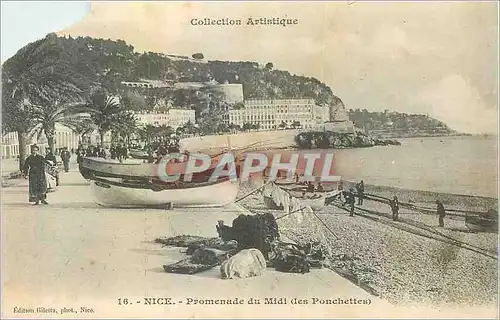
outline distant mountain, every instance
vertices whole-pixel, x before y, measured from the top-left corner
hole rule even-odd
[[[370,112],[365,109],[361,110],[359,109],[351,110],[348,113],[350,120],[354,122],[355,126],[372,135],[389,136],[397,136],[401,137],[408,136],[431,136],[456,134],[458,133],[450,129],[447,125],[440,121],[426,115],[391,112],[387,110],[383,112]]]

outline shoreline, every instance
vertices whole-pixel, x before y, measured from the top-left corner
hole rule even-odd
[[[498,208],[498,197],[477,196],[475,195],[448,193],[447,192],[429,191],[387,186],[383,185],[365,184],[365,194],[374,193],[381,197],[391,198],[396,195],[400,202],[407,202],[435,206],[435,201],[439,199],[443,202],[444,205],[451,205],[452,208],[459,207],[465,210],[480,209],[478,208],[485,207],[482,211],[486,211],[490,208]],[[344,189],[346,190],[351,187],[355,188],[356,181],[344,180]]]

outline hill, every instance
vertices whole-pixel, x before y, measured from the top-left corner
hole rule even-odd
[[[123,81],[139,81],[143,78],[154,80],[169,80],[177,82],[205,82],[214,80],[220,83],[238,83],[243,85],[244,99],[255,98],[314,98],[319,105],[343,103],[340,99],[334,95],[329,87],[317,79],[295,75],[283,70],[273,70],[271,62],[262,67],[254,62],[204,61],[202,53],[196,53],[190,58],[151,52],[139,53],[134,51],[134,47],[121,40],[97,39],[89,37],[59,37],[54,34],[49,34],[45,38],[27,45],[4,63],[3,71],[14,72],[28,60],[33,65],[51,66],[55,73],[70,73],[75,83],[85,92],[96,86],[102,85],[112,93],[122,93],[125,89],[119,84]],[[191,107],[195,99],[190,93],[175,94],[172,90],[149,90],[146,94],[140,91],[140,95],[153,100],[142,101],[133,98],[135,109],[149,109],[156,98],[173,98],[177,107]]]
[[[365,109],[361,110],[359,109],[351,110],[348,113],[350,120],[354,122],[355,126],[359,128],[364,129],[366,133],[376,136],[392,137],[433,136],[457,134],[456,132],[450,129],[447,125],[440,121],[426,115],[391,112],[387,110],[383,112],[370,112]]]

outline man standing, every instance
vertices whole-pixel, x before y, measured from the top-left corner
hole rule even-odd
[[[394,221],[398,221],[399,209],[399,202],[397,196],[394,196],[393,200],[389,200],[389,204],[391,208],[392,212],[392,218]]]
[[[34,145],[31,149],[31,154],[26,160],[23,166],[23,176],[26,178],[29,174],[29,202],[34,202],[34,205],[38,205],[40,201],[44,204],[48,204],[46,200],[47,184],[45,174],[45,166],[46,160],[39,154],[39,150],[38,146]]]
[[[439,217],[439,225],[440,227],[444,227],[444,218],[446,214],[445,209],[443,205],[440,200],[436,200],[437,208],[437,213]]]
[[[85,150],[82,145],[79,145],[79,146],[76,151],[77,157],[77,163],[80,164],[82,160],[85,155]]]
[[[354,215],[355,201],[354,190],[352,187],[350,190],[346,192],[344,196],[345,198],[345,203],[348,204],[349,208],[349,214],[352,218]]]
[[[69,170],[69,162],[71,157],[71,153],[69,152],[67,148],[64,148],[62,152],[61,153],[61,158],[63,162],[65,172],[68,172]]]
[[[358,205],[363,205],[364,191],[364,184],[363,179],[361,182],[356,185],[356,187],[358,195]]]

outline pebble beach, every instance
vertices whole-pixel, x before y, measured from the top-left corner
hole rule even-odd
[[[497,290],[498,268],[497,247],[498,233],[472,233],[467,230],[463,217],[450,215],[445,218],[445,228],[439,228],[436,214],[425,214],[402,208],[400,212],[400,221],[392,221],[389,208],[386,204],[365,200],[364,205],[356,209],[355,217],[349,217],[348,212],[337,205],[329,205],[314,214],[294,213],[282,218],[284,211],[266,209],[262,199],[262,194],[258,191],[242,200],[238,204],[255,213],[271,212],[276,216],[281,235],[298,243],[321,241],[328,250],[328,258],[325,266],[342,275],[366,290],[394,304],[408,306],[478,306],[491,307],[497,305]],[[447,195],[444,200],[445,206],[459,206],[465,210],[483,209],[498,206],[498,200],[491,198],[480,198],[458,195]],[[431,207],[433,201],[446,195],[421,191],[397,189],[401,201],[409,201],[419,205]],[[394,195],[394,188],[367,185],[364,192],[385,196]],[[241,196],[259,187],[256,181],[242,186]]]

